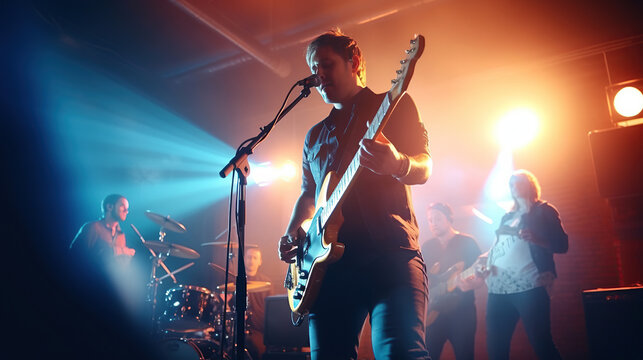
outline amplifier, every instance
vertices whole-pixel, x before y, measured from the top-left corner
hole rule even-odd
[[[624,287],[616,288],[586,290],[582,292],[589,348],[592,359],[643,359],[643,318],[643,287]]]
[[[264,343],[267,347],[296,348],[309,347],[308,326],[308,318],[307,315],[299,326],[293,326],[291,319],[291,310],[288,302],[287,295],[274,295],[265,298],[265,322]]]

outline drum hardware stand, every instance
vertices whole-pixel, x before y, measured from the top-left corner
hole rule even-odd
[[[250,173],[250,168],[248,160],[248,156],[252,154],[255,147],[267,137],[275,125],[301,100],[311,94],[310,87],[316,84],[301,81],[293,85],[288,93],[286,99],[295,86],[299,85],[303,85],[300,95],[294,100],[284,110],[283,105],[274,120],[267,125],[261,128],[261,132],[255,137],[245,141],[239,146],[235,155],[219,173],[222,178],[226,177],[235,169],[238,176],[236,216],[237,222],[238,246],[238,266],[236,284],[236,317],[235,321],[236,333],[236,337],[235,352],[237,360],[243,360],[245,347],[245,316],[247,301],[247,281],[244,260],[245,234],[246,206],[246,195],[247,177]]]
[[[170,277],[171,276],[175,284],[178,283],[172,272],[170,272],[163,261],[165,259],[169,256],[169,248],[167,254],[163,255],[160,251],[157,255],[152,249],[148,248],[153,258],[150,280],[148,284],[147,301],[151,303],[151,315],[152,327],[151,332],[153,336],[157,334],[158,330],[158,326],[156,316],[158,285],[162,279],[156,279],[156,269],[161,265]],[[146,241],[135,226],[132,223],[131,226],[145,246]],[[163,242],[164,238],[166,234],[161,226],[159,233],[159,241]]]

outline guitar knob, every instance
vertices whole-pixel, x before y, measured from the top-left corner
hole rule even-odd
[[[308,272],[304,270],[301,270],[299,273],[299,278],[302,279],[307,279],[308,277]]]
[[[296,291],[301,292],[303,292],[305,289],[305,285],[301,284],[298,284],[296,288]]]
[[[301,294],[303,293],[298,292],[293,294],[293,299],[300,300],[301,300],[303,295]]]

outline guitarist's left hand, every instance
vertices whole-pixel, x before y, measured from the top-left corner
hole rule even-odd
[[[360,165],[380,175],[399,175],[400,169],[403,165],[404,157],[386,137],[382,133],[375,139],[361,139],[360,144],[359,155]]]

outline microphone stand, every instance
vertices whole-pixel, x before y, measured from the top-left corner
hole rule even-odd
[[[248,144],[238,149],[236,154],[229,162],[218,174],[223,178],[227,177],[235,169],[238,175],[238,182],[237,221],[238,245],[238,267],[236,281],[236,320],[235,324],[236,328],[236,338],[235,351],[237,360],[244,360],[245,342],[245,316],[247,304],[247,280],[244,259],[245,235],[246,207],[246,195],[247,177],[250,172],[250,167],[248,161],[248,156],[253,153],[253,149],[266,138],[274,126],[302,99],[310,95],[310,87],[306,83],[300,94],[292,103],[279,113],[278,117],[266,126],[261,128],[260,134],[252,139]],[[222,340],[226,334],[222,333]],[[225,325],[222,330],[225,331]]]

